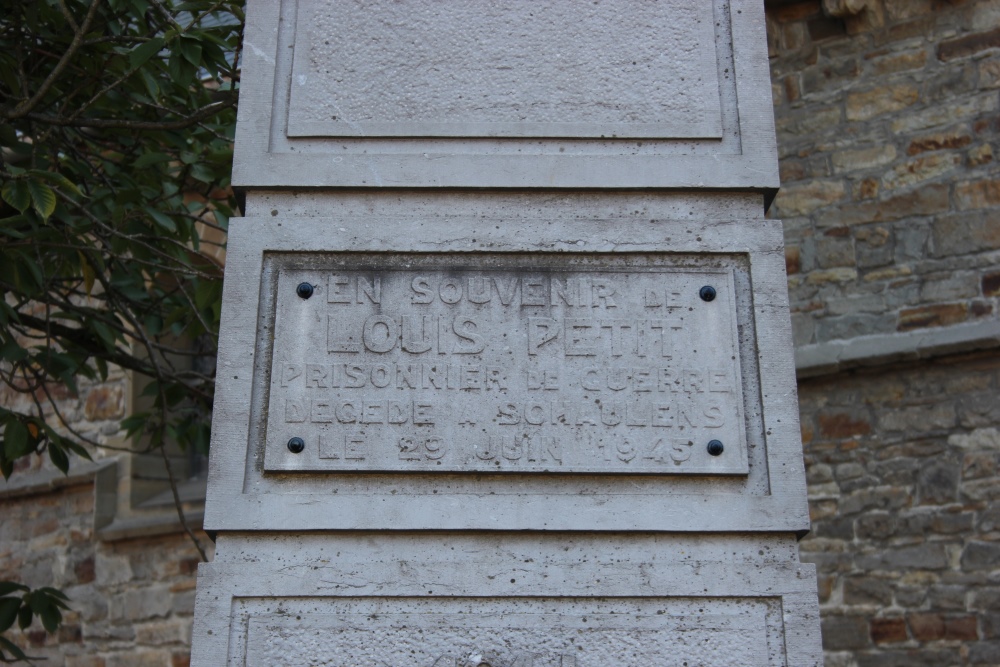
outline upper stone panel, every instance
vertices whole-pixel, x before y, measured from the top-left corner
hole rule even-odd
[[[721,105],[711,3],[641,3],[616,0],[594,3],[472,0],[463,3],[300,0],[297,14],[287,136],[293,137],[563,137],[568,138],[635,137],[722,138]]]
[[[601,0],[579,4],[552,0],[444,3],[427,0],[250,0],[233,182],[245,187],[732,188],[768,191],[777,187],[777,167],[762,8],[760,0],[659,0]]]

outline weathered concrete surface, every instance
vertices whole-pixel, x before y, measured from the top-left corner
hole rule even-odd
[[[361,539],[352,534],[300,536],[231,534],[220,540],[216,561],[199,569],[199,585],[215,593],[198,606],[193,665],[352,665],[407,664],[423,667],[460,665],[594,667],[616,664],[665,664],[666,660],[720,667],[735,665],[820,665],[812,567],[798,564],[795,538],[744,536],[550,535],[546,538],[524,534],[371,535]]]
[[[796,538],[808,529],[780,224],[763,219],[763,205],[778,185],[761,4],[750,0],[643,3],[478,2],[453,8],[423,1],[334,4],[290,0],[250,3],[234,181],[247,189],[247,217],[231,221],[205,527],[219,533],[216,561],[201,570],[192,665],[412,664],[439,667],[594,667],[607,664],[820,665],[814,574],[797,560]]]
[[[587,202],[569,199],[554,206],[545,195],[522,196],[518,225],[507,225],[490,198],[477,199],[478,214],[471,218],[465,199],[453,216],[450,195],[433,196],[435,214],[406,215],[413,201],[407,196],[383,204],[375,216],[345,201],[337,218],[246,218],[232,222],[228,264],[244,278],[226,283],[219,369],[229,380],[218,389],[206,526],[212,530],[405,529],[734,530],[804,530],[807,525],[796,413],[790,333],[783,313],[780,226],[760,218],[747,220],[658,218],[673,209],[669,195],[646,203],[646,215],[622,219],[587,219]],[[287,419],[287,406],[270,408],[270,394],[283,399],[287,390],[269,378],[289,352],[283,327],[316,332],[311,348],[320,348],[331,364],[341,352],[329,352],[329,281],[307,301],[295,295],[296,280],[282,280],[281,261],[294,268],[330,266],[329,262],[355,261],[373,252],[400,254],[379,256],[389,274],[406,261],[467,265],[478,260],[506,263],[530,252],[535,261],[581,266],[672,265],[678,268],[722,270],[733,280],[711,303],[691,295],[688,314],[699,308],[714,312],[730,297],[727,326],[687,332],[692,358],[704,339],[731,340],[734,319],[738,333],[729,368],[739,367],[747,454],[746,473],[702,476],[683,475],[665,485],[657,475],[634,475],[626,485],[613,475],[547,475],[542,470],[513,479],[468,474],[481,471],[478,461],[451,468],[454,473],[332,475],[301,472],[291,475],[268,472],[266,452],[282,453],[271,465],[297,457],[282,449],[294,433],[273,423],[275,415]],[[450,354],[457,364],[483,364],[478,354]],[[274,325],[279,300],[297,313]],[[615,366],[609,345],[599,364],[605,375]],[[486,435],[502,434],[499,405]],[[597,434],[607,425],[594,423],[577,427]],[[636,206],[627,196],[604,206]],[[317,438],[308,457],[319,467]],[[639,371],[658,372],[647,356]],[[651,256],[650,251],[668,248],[672,254]],[[516,366],[497,360],[504,373]],[[507,390],[511,403],[526,400],[511,393]],[[411,195],[426,206],[428,195]],[[527,347],[527,330],[516,334]],[[629,433],[656,428],[636,426]],[[259,304],[259,313],[242,304]]]
[[[446,8],[432,1],[323,3],[304,0],[249,2],[233,183],[245,187],[579,188],[610,190],[622,188],[742,188],[773,194],[778,184],[763,14],[760,0],[640,3],[609,0],[572,6],[562,2],[474,2]]]

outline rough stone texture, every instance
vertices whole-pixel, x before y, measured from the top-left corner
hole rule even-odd
[[[803,438],[814,530],[801,544],[803,561],[817,564],[826,665],[841,667],[905,665],[995,665],[996,612],[1000,603],[1000,427],[1000,355],[984,354],[806,380],[799,384]],[[986,406],[990,416],[983,418],[980,406]]]
[[[46,585],[61,588],[70,598],[71,611],[64,615],[64,624],[56,635],[47,635],[38,621],[24,633],[13,631],[6,635],[31,655],[46,659],[43,664],[65,667],[177,667],[186,663],[193,615],[194,575],[200,558],[184,534],[111,542],[97,540],[94,527],[94,484],[83,483],[48,492],[0,500],[4,519],[0,526],[0,580],[16,579],[36,587]]]
[[[995,42],[1000,5],[996,0],[869,0],[860,11],[833,19],[824,14],[820,0],[769,5],[768,13],[783,189],[771,214],[785,219],[789,281],[798,343],[820,342],[843,331],[864,334],[996,316],[1000,285],[997,246],[997,171],[1000,52]],[[827,667],[1000,665],[1000,554],[1000,479],[996,429],[1000,429],[1000,360],[995,353],[814,379],[799,383],[814,532],[802,543],[805,560],[817,563]],[[88,484],[0,502],[0,579],[17,576],[33,585],[66,585],[74,610],[59,636],[47,639],[37,626],[11,636],[54,666],[187,665],[196,556],[182,535],[108,543],[96,541],[93,526],[93,488]],[[91,415],[111,415],[107,420],[87,422],[90,388],[81,387],[81,396],[64,396],[63,411],[91,437],[116,431],[114,387],[90,402]],[[912,104],[862,120],[847,120],[847,103],[898,104],[911,87],[919,92]],[[163,616],[157,600],[142,601],[148,591],[170,596],[171,610]],[[37,458],[19,472],[29,474],[41,464]],[[3,406],[20,399],[0,392]],[[133,621],[126,608],[149,618]],[[826,2],[829,7],[860,2]]]
[[[995,0],[936,2],[917,0],[820,1],[800,0],[768,7],[768,26],[782,187],[770,215],[784,219],[788,246],[790,298],[797,345],[857,336],[950,325],[998,315],[995,275],[1000,264],[1000,230],[995,213],[1000,203],[996,164],[1000,69],[1000,30],[995,28],[1000,4]]]

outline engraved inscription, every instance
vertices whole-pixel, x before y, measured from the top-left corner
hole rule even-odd
[[[269,470],[345,470],[525,472],[746,473],[746,452],[733,279],[729,270],[642,266],[626,270],[567,266],[528,265],[480,269],[427,265],[381,270],[334,265],[327,270],[284,270],[278,276],[265,464]],[[298,299],[293,286],[309,281],[321,298]],[[306,451],[292,455],[282,444],[295,435],[306,440]],[[720,296],[711,303],[699,299],[698,290],[704,284],[714,284]],[[708,456],[705,445],[715,438],[726,444],[723,456]]]

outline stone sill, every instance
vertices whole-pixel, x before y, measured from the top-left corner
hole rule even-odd
[[[42,470],[28,473],[14,474],[10,481],[0,480],[0,499],[11,499],[54,491],[63,488],[89,483],[103,470],[117,467],[117,460],[100,460],[95,462],[89,461],[73,462],[67,475],[57,470]]]
[[[803,346],[796,349],[795,358],[797,378],[802,379],[837,373],[855,368],[876,366],[905,361],[922,360],[945,355],[978,351],[1000,347],[1000,318],[991,318],[981,321],[933,329],[923,329],[902,333],[872,335]]]
[[[116,518],[109,524],[97,530],[97,537],[102,541],[107,542],[180,533],[184,530],[175,510],[171,508],[169,512],[164,511],[156,515]],[[204,515],[203,510],[185,512],[185,520],[192,531],[201,531]]]

